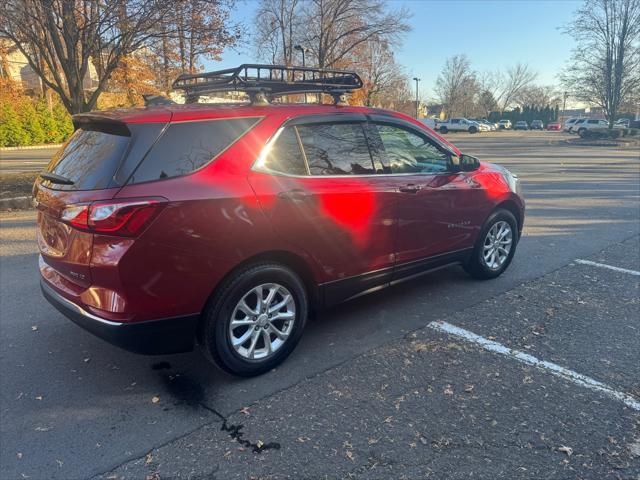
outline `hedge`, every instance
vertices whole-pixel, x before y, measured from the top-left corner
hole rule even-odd
[[[582,138],[593,139],[616,139],[621,138],[627,136],[638,136],[638,129],[633,128],[631,129],[623,129],[619,128],[611,129],[601,128],[603,129],[599,129],[583,130],[579,132],[579,133]]]
[[[14,103],[2,102],[0,109],[0,147],[26,146],[47,143],[59,143],[65,141],[73,132],[73,126],[70,115],[60,104],[55,103],[50,109],[44,100],[34,101],[26,97],[22,100]]]

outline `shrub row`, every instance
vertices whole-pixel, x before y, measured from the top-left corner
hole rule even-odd
[[[608,129],[605,128],[601,129],[582,130],[579,135],[583,138],[592,139],[617,139],[622,137],[631,136],[638,136],[639,132],[639,129],[633,128],[630,129],[626,128],[622,128]]]
[[[46,143],[59,143],[65,141],[73,132],[73,126],[70,115],[60,103],[54,103],[50,109],[44,100],[35,101],[25,96],[17,102],[1,102],[0,111],[0,147],[6,147],[36,145]]]

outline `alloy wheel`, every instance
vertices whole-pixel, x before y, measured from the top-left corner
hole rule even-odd
[[[507,260],[513,244],[513,234],[512,229],[509,223],[505,221],[497,221],[488,231],[484,241],[482,256],[484,264],[492,270],[497,270],[501,268]]]
[[[265,283],[253,288],[242,296],[234,309],[229,322],[229,339],[235,352],[243,358],[249,360],[263,360],[270,357],[284,345],[292,331],[296,318],[296,307],[293,295],[282,285],[275,283]]]

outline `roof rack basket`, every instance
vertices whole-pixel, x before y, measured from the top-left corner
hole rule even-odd
[[[173,88],[183,90],[185,94],[187,103],[196,102],[200,96],[216,92],[225,92],[238,91],[248,93],[252,104],[262,105],[268,103],[270,99],[279,96],[293,94],[318,93],[325,93],[332,96],[336,104],[346,104],[346,93],[361,88],[363,83],[360,77],[354,72],[306,67],[290,67],[279,65],[251,64],[243,64],[236,68],[193,74],[182,74],[173,82]]]

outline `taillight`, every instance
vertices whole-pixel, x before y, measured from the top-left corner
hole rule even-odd
[[[127,236],[133,236],[141,232],[163,208],[166,202],[165,198],[146,198],[117,201],[113,200],[107,201],[100,201],[89,204],[70,205],[62,211],[61,219],[77,229],[110,235]]]

